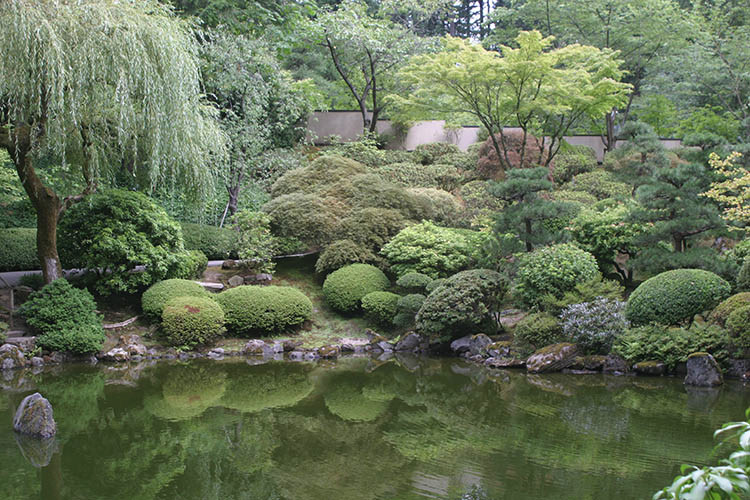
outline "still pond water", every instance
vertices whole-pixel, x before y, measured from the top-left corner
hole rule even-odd
[[[384,363],[353,357],[334,363],[302,364],[276,362],[254,366],[241,359],[159,364],[129,368],[72,366],[0,382],[0,498],[135,499],[264,499],[313,500],[458,498],[473,485],[482,485],[489,499],[643,499],[671,481],[682,462],[710,463],[713,430],[726,421],[740,419],[750,402],[750,391],[733,382],[716,391],[685,391],[679,379],[565,375],[531,376],[519,371],[488,372],[457,360],[403,358]],[[12,412],[22,398],[36,389],[52,402],[59,430],[53,453],[18,442],[11,429]],[[47,467],[37,468],[30,462],[48,462]]]

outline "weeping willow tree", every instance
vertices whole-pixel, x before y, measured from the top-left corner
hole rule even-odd
[[[213,110],[203,99],[200,88],[196,38],[190,24],[174,16],[171,9],[154,0],[123,1],[111,0],[1,0],[0,5],[0,137],[0,146],[10,154],[24,188],[37,212],[37,238],[38,254],[45,280],[50,282],[61,276],[61,266],[57,251],[57,222],[68,207],[96,189],[97,182],[121,170],[151,188],[164,183],[177,183],[197,196],[204,196],[211,183],[207,167],[224,151],[224,138],[216,123]],[[61,163],[68,174],[84,176],[86,188],[79,194],[63,197],[42,181],[34,168],[41,160],[50,158]]]

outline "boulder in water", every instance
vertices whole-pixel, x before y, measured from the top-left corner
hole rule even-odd
[[[56,424],[54,420],[52,407],[48,400],[43,397],[38,392],[25,397],[16,411],[13,422],[13,427],[15,431],[25,435],[43,438],[48,438],[53,437],[56,433]]]
[[[704,387],[713,387],[723,384],[723,377],[717,362],[709,353],[701,352],[690,354],[687,361],[687,375],[684,380],[685,385]]]
[[[571,343],[559,343],[544,347],[533,354],[526,361],[526,366],[529,373],[539,373],[559,371],[574,364],[575,360],[579,353],[576,345]]]

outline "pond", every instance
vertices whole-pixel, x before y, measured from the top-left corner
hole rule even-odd
[[[682,463],[712,463],[713,430],[726,421],[741,419],[750,401],[750,392],[735,381],[718,390],[685,390],[679,379],[620,377],[597,375],[528,375],[521,371],[491,371],[453,359],[420,359],[401,356],[385,362],[364,358],[343,358],[335,362],[306,363],[274,362],[264,364],[237,358],[220,361],[199,360],[124,367],[72,365],[38,373],[15,374],[13,380],[4,380],[0,401],[0,498],[141,499],[161,498],[178,499],[457,499],[473,485],[481,485],[490,499],[643,499],[671,481]],[[54,450],[41,450],[17,440],[11,428],[12,413],[23,397],[37,389],[52,402],[59,429]]]

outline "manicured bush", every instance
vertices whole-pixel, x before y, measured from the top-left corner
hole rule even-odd
[[[370,173],[341,178],[336,182],[327,186],[320,191],[320,195],[328,199],[333,199],[355,210],[372,207],[398,210],[407,219],[418,221],[429,216],[431,207],[422,199],[410,193],[402,187],[384,180],[376,174]]]
[[[433,280],[430,276],[416,272],[408,272],[400,277],[396,282],[397,286],[411,293],[415,293],[424,292],[426,288]]]
[[[361,303],[365,316],[381,325],[391,325],[393,320],[397,312],[397,307],[400,296],[394,293],[385,291],[376,291],[368,294],[363,297]]]
[[[365,264],[352,264],[331,273],[326,279],[323,285],[323,292],[326,300],[333,309],[343,312],[354,312],[360,309],[362,297],[372,292],[386,290],[390,285],[389,280],[381,270],[371,265]]]
[[[332,202],[313,194],[294,193],[285,195],[272,199],[262,208],[271,217],[271,228],[274,235],[284,237],[294,237],[311,247],[317,247],[326,244],[332,240],[339,220],[345,213],[345,207],[338,203]]]
[[[142,312],[149,318],[153,320],[161,318],[166,303],[175,298],[180,297],[199,297],[204,298],[210,295],[202,286],[195,282],[183,279],[169,279],[157,283],[153,285],[143,293],[141,300]]]
[[[625,302],[603,298],[594,301],[571,305],[564,309],[560,317],[562,324],[562,329],[565,339],[577,344],[588,354],[608,354],[615,340],[626,331],[628,324],[624,314]]]
[[[373,207],[369,207],[352,211],[349,215],[342,219],[336,230],[337,239],[350,240],[370,250],[377,251],[409,224],[399,210]]]
[[[382,167],[377,170],[378,175],[390,182],[406,187],[437,187],[437,183],[431,172],[426,166],[415,163],[394,163]]]
[[[538,249],[531,253],[525,255],[521,258],[517,278],[517,292],[527,305],[538,305],[544,296],[548,294],[561,298],[566,291],[573,290],[577,284],[595,279],[599,274],[597,263],[594,257],[589,253],[571,244],[561,244]]]
[[[711,313],[708,318],[709,322],[724,327],[729,315],[737,309],[746,306],[750,305],[750,292],[743,292],[731,296],[720,303]]]
[[[577,191],[583,191],[597,197],[598,199],[615,198],[629,198],[632,194],[632,186],[616,180],[611,172],[603,170],[597,170],[576,175],[569,185],[569,189]]]
[[[315,271],[320,274],[327,274],[348,265],[356,263],[371,263],[376,261],[377,257],[368,249],[350,240],[345,239],[335,241],[326,247],[317,259],[315,266]]]
[[[554,200],[559,201],[575,202],[590,207],[599,201],[597,197],[587,192],[561,189],[553,192],[552,196]]]
[[[678,363],[686,362],[689,355],[696,352],[707,352],[711,354],[722,364],[726,362],[729,356],[727,349],[730,339],[726,330],[715,325],[695,323],[688,329],[682,328],[673,328],[656,324],[651,324],[630,329],[615,340],[612,351],[621,356],[630,364],[642,361],[662,361],[672,370]]]
[[[322,186],[328,185],[336,180],[370,172],[368,167],[354,160],[334,155],[325,155],[317,158],[307,166],[289,171],[278,179],[271,188],[271,193],[274,198],[295,193],[305,193],[310,194],[318,192]]]
[[[447,278],[438,278],[429,283],[425,288],[426,293],[429,294],[445,283],[446,279]]]
[[[208,259],[200,250],[191,250],[178,253],[176,262],[168,274],[168,278],[185,279],[198,279],[202,277],[207,267]]]
[[[459,153],[461,152],[457,145],[449,143],[434,143],[420,144],[414,148],[414,155],[422,165],[429,165],[437,163],[445,156]]]
[[[441,163],[437,164],[431,165],[425,167],[435,182],[435,187],[445,191],[452,192],[460,186],[464,180],[464,173],[452,165]]]
[[[509,285],[505,278],[497,272],[484,269],[474,269],[457,273],[449,278],[429,295],[415,317],[417,329],[431,335],[455,335],[480,327],[489,331],[498,328],[491,315],[496,311]]]
[[[398,277],[410,272],[420,272],[433,278],[446,277],[472,265],[476,253],[478,249],[480,234],[470,231],[440,227],[428,222],[408,227],[400,232],[386,245],[382,248],[381,253],[388,261],[392,270]]]
[[[426,299],[426,296],[422,294],[410,294],[400,298],[397,304],[397,312],[393,319],[393,324],[399,327],[406,328],[412,327],[415,321],[416,315]]]
[[[39,332],[36,344],[44,349],[64,352],[68,351],[78,354],[85,354],[99,351],[105,339],[100,317],[96,312],[96,304],[92,296],[88,291],[75,288],[65,279],[58,279],[30,295],[28,300],[20,307],[19,312],[25,317],[27,324]]]
[[[392,156],[386,151],[379,148],[378,138],[374,136],[362,137],[355,141],[341,143],[329,148],[325,150],[325,154],[329,156],[340,156],[360,163],[370,167],[376,167],[388,163]]]
[[[0,240],[2,243],[0,246],[0,272],[30,270],[37,269],[41,266],[37,255],[36,238],[36,228],[12,228],[10,229],[0,229]]]
[[[517,323],[513,332],[514,340],[522,346],[527,345],[533,346],[536,350],[546,346],[564,341],[560,323],[557,318],[547,313],[540,312],[530,314]]]
[[[726,326],[732,338],[733,343],[738,347],[745,349],[750,349],[750,305],[745,305],[734,310],[728,317],[726,322]]]
[[[458,196],[463,202],[465,208],[462,215],[467,223],[473,223],[479,220],[490,220],[494,213],[503,208],[503,202],[499,197],[493,195],[490,189],[492,182],[481,180],[475,180],[463,185],[458,191]]]
[[[58,247],[62,262],[67,266],[87,269],[94,273],[98,273],[95,286],[98,293],[107,294],[120,292],[134,293],[168,276],[170,270],[177,266],[183,247],[181,228],[177,222],[169,218],[166,212],[147,196],[139,192],[120,190],[109,190],[90,195],[67,210],[59,223]],[[135,272],[136,266],[144,266],[145,270]]]
[[[477,166],[478,158],[478,154],[476,152],[456,152],[444,155],[440,158],[439,163],[450,165],[464,172],[464,174],[473,176]]]
[[[184,246],[186,250],[199,250],[210,260],[222,260],[232,258],[237,258],[237,242],[238,234],[233,230],[224,228],[220,228],[213,226],[188,223],[181,223]]]
[[[462,218],[463,207],[455,196],[441,189],[429,188],[409,188],[408,192],[426,201],[425,205],[429,206],[429,218],[435,222],[447,225],[454,225]]]
[[[173,298],[166,303],[163,309],[161,327],[170,344],[189,348],[210,342],[222,334],[224,327],[224,313],[220,305],[208,297],[201,297],[187,296]]]
[[[594,150],[588,146],[580,145],[575,146],[567,145],[566,149],[561,149],[554,159],[554,163],[553,176],[556,183],[562,184],[571,180],[577,175],[595,170],[597,167],[597,159]]]
[[[626,316],[634,325],[643,325],[653,322],[668,325],[676,325],[691,320],[696,315],[712,309],[731,294],[731,285],[715,274],[707,271],[696,269],[680,269],[662,273],[642,283],[631,295],[627,303]]]
[[[232,333],[243,336],[250,336],[256,334],[270,334],[282,332],[300,325],[309,319],[312,314],[312,304],[308,297],[295,288],[280,286],[240,286],[222,292],[216,296],[216,300],[221,306],[224,311],[227,329]]]

